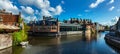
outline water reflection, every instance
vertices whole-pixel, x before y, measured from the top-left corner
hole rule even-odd
[[[95,33],[93,34],[89,33],[85,33],[84,35],[83,33],[82,39],[87,42],[97,41],[97,40],[99,37],[100,36],[99,33]]]
[[[59,45],[60,43],[60,38],[59,37],[57,38],[53,37],[55,38],[51,37],[30,37],[29,40],[30,45],[44,45],[42,46],[47,45]]]
[[[13,49],[12,54],[22,54],[23,50],[25,49],[20,46],[13,46],[12,49],[12,51]]]
[[[13,54],[115,54],[119,53],[117,52],[106,44],[104,40],[104,35],[105,37],[106,32],[102,32],[104,33],[93,34],[81,35],[77,34],[75,35],[71,35],[59,37],[55,38],[57,37],[29,37],[29,43],[30,41],[29,45],[25,48],[19,47],[20,46],[13,47]]]

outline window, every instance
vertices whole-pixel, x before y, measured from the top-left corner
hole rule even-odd
[[[54,25],[52,28],[53,29],[57,29]]]
[[[3,20],[2,16],[1,18],[0,16],[0,22],[4,21]]]

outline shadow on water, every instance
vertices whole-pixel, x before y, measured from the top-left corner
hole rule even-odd
[[[112,45],[106,41],[105,41],[107,45],[117,52],[119,54],[120,54],[120,48],[118,48]]]

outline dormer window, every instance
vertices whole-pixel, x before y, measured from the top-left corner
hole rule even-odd
[[[0,16],[0,22],[4,21],[3,20],[2,16],[1,18]]]

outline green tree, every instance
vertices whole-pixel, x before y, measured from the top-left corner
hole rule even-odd
[[[26,35],[28,34],[27,31],[28,31],[30,27],[26,25],[28,24],[24,23],[22,18],[19,19],[19,24],[22,24],[22,29],[20,31],[16,32],[13,33],[13,45],[19,45],[21,43],[19,42],[26,41],[27,41],[28,36]]]

